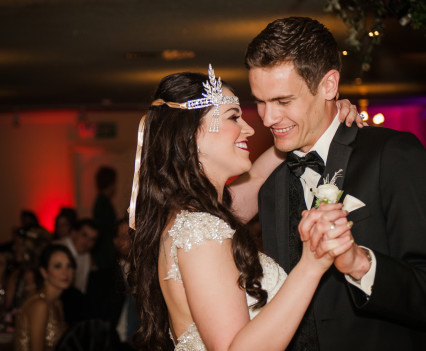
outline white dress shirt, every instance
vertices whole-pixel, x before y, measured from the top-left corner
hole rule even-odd
[[[326,164],[329,149],[332,140],[340,124],[338,117],[340,111],[338,108],[338,112],[327,130],[322,135],[309,151],[316,151]],[[307,208],[311,209],[314,198],[312,190],[316,188],[321,177],[322,176],[310,168],[306,167],[305,172],[299,177],[303,188],[305,201]],[[348,282],[362,290],[366,294],[370,297],[374,282],[376,270],[376,264],[377,264],[375,256],[371,249],[365,248],[369,251],[372,259],[371,265],[369,271],[358,281],[354,279],[349,275],[345,274],[345,277]],[[302,157],[307,154],[296,149],[294,152],[297,156]],[[333,174],[328,176],[333,177]]]

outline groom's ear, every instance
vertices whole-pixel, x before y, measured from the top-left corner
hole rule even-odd
[[[320,84],[324,98],[327,100],[334,100],[336,96],[338,93],[338,88],[340,77],[340,73],[336,70],[332,70],[328,71],[324,76]]]

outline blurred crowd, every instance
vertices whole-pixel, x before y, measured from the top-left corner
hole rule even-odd
[[[138,318],[133,300],[127,288],[126,271],[128,267],[127,258],[130,248],[130,242],[128,220],[125,215],[118,219],[111,200],[115,193],[116,185],[116,171],[109,167],[101,167],[97,172],[95,181],[98,193],[93,205],[92,218],[80,218],[76,210],[72,208],[61,208],[55,219],[54,233],[50,233],[40,225],[37,216],[34,212],[27,210],[21,212],[19,227],[14,230],[12,241],[0,244],[0,333],[4,335],[13,335],[10,348],[18,351],[57,350],[132,350],[132,336],[139,326]]]

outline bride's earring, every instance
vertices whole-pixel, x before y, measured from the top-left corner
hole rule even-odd
[[[198,165],[200,170],[202,170],[202,165],[200,161],[199,160]],[[200,153],[200,149],[198,145],[197,146],[197,153],[201,154]]]

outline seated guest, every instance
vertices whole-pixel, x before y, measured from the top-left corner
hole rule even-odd
[[[76,211],[72,208],[62,208],[58,214],[55,219],[55,226],[53,236],[55,240],[63,239],[64,238],[70,236],[77,220],[77,215]]]
[[[74,284],[74,287],[84,293],[86,292],[87,283],[90,271],[94,268],[94,262],[92,258],[91,252],[96,243],[98,236],[98,229],[94,221],[90,219],[82,219],[77,222],[70,236],[57,241],[57,243],[67,246],[71,252],[77,264]]]
[[[12,270],[7,279],[5,299],[6,309],[9,311],[19,308],[25,299],[30,296],[37,290],[36,281],[36,275],[39,265],[39,259],[41,252],[46,245],[50,244],[51,240],[51,234],[43,228],[39,227],[31,227],[25,226],[15,231],[12,248],[14,255],[14,262]]]
[[[57,343],[67,327],[63,315],[63,311],[60,296],[64,290],[68,288],[72,282],[76,265],[73,257],[68,249],[62,245],[48,245],[43,251],[40,258],[40,271],[43,281],[42,287],[32,296],[27,299],[21,307],[18,313],[16,322],[15,351],[53,351]]]
[[[7,270],[8,260],[7,252],[4,252],[0,251],[0,324],[3,324],[4,322],[3,320],[5,312],[5,297],[7,274],[8,274]]]
[[[37,216],[33,211],[29,210],[22,210],[20,214],[21,227],[25,229],[34,228],[39,228],[40,226],[39,221]]]

